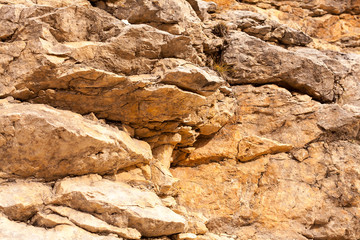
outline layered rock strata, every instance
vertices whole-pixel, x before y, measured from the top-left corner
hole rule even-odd
[[[360,240],[360,56],[357,48],[359,5],[356,1],[290,1],[252,0],[222,3],[229,8],[216,8],[216,3],[197,0],[102,0],[59,1],[55,0],[0,0],[0,239],[155,239],[159,240],[312,239]]]

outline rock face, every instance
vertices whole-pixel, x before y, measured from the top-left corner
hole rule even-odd
[[[51,180],[70,175],[82,175],[90,173],[102,173],[115,172],[119,169],[140,163],[148,163],[152,157],[151,150],[147,143],[133,139],[126,133],[98,123],[90,121],[77,114],[48,107],[43,105],[13,104],[6,104],[0,107],[0,124],[2,144],[0,149],[1,165],[1,172],[10,176],[28,177],[32,176]]]
[[[79,209],[85,212],[95,213],[99,214],[99,217],[119,227],[126,226],[139,230],[143,236],[156,236],[169,235],[184,231],[185,225],[185,219],[164,206],[162,204],[160,200],[155,193],[147,191],[142,191],[133,188],[123,183],[115,183],[111,181],[103,179],[97,175],[91,175],[87,177],[81,177],[73,179],[65,179],[58,182],[55,186],[55,195],[51,203],[56,204],[64,204],[72,208]],[[76,215],[65,209],[65,213],[60,209],[61,215],[68,215],[72,219],[77,222]],[[99,228],[99,224],[94,223]]]
[[[0,0],[0,239],[71,239],[224,240],[252,240],[324,239],[359,240],[360,236],[360,73],[359,27],[360,6],[358,1],[333,1],[213,0],[75,0]]]

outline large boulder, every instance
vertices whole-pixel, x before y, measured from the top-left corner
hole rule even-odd
[[[150,146],[146,143],[132,138],[124,132],[112,127],[88,120],[77,114],[70,112],[56,109],[42,105],[16,104],[3,104],[0,108],[0,156],[2,160],[0,164],[1,171],[4,176],[29,177],[33,176],[38,178],[53,179],[70,175],[81,175],[91,173],[97,173],[102,174],[115,172],[119,169],[141,163],[149,162],[152,157]]]

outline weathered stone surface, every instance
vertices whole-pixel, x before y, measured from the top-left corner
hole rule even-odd
[[[0,5],[5,4],[5,5],[14,4],[21,4],[27,6],[42,5],[54,7],[63,7],[71,5],[86,6],[90,6],[89,2],[85,0],[77,0],[73,1],[67,0],[1,0],[0,3]]]
[[[221,129],[214,137],[209,140],[205,139],[203,141],[199,141],[193,146],[196,148],[184,161],[176,162],[177,165],[191,166],[212,161],[219,161],[225,159],[237,159],[243,162],[252,160],[262,155],[271,154],[281,152],[287,152],[291,150],[292,146],[288,144],[282,144],[275,141],[257,136],[247,136],[246,133],[241,125],[228,125]]]
[[[50,213],[38,212],[32,219],[31,221],[33,225],[43,227],[49,228],[53,228],[57,226],[58,225],[68,225],[72,226],[74,225],[68,218],[60,216],[61,215]]]
[[[83,64],[89,67],[130,75],[148,73],[152,70],[151,67],[156,63],[156,59],[168,57],[176,57],[188,59],[192,58],[195,62],[199,60],[195,50],[190,43],[190,39],[184,36],[176,36],[156,29],[147,25],[128,25],[99,9],[79,6],[71,6],[59,9],[51,7],[37,6],[25,8],[21,5],[8,5],[0,8],[6,14],[2,15],[3,20],[14,25],[6,28],[9,32],[2,37],[12,41],[1,43],[1,54],[4,54],[2,65],[4,65],[0,72],[6,72],[0,86],[0,95],[8,94],[15,89],[17,84],[21,84],[25,81],[44,81],[52,79],[59,65],[65,65],[68,70],[75,64]],[[79,21],[83,24],[73,24]]]
[[[140,124],[152,121],[168,121],[185,117],[196,108],[206,103],[206,99],[202,96],[191,92],[184,91],[172,85],[159,85],[156,76],[150,75],[141,75],[128,77],[90,68],[75,68],[54,79],[38,83],[34,82],[33,85],[37,88],[38,96],[31,101],[45,103],[72,110],[81,113],[94,112],[100,118],[131,123],[136,123]],[[180,109],[174,109],[172,105],[182,106]],[[70,89],[64,92],[64,87]],[[169,105],[170,100],[174,102]],[[187,102],[182,100],[187,98]]]
[[[67,207],[59,206],[48,206],[48,210],[49,209],[56,213],[60,215],[68,218],[71,222],[80,227],[90,232],[97,233],[112,233],[116,234],[120,237],[123,237],[129,239],[140,239],[141,235],[136,229],[126,228],[120,228],[110,225],[103,221],[95,217],[90,214],[78,211]]]
[[[125,19],[131,23],[138,24],[143,23],[151,25],[162,30],[164,30],[174,34],[181,34],[190,36],[194,44],[201,44],[201,40],[204,38],[200,24],[201,22],[191,5],[185,0],[161,0],[154,2],[150,0],[144,0],[138,1],[132,0],[124,1],[106,1],[101,7],[115,16],[120,19]]]
[[[150,23],[148,22],[157,23],[155,22],[163,23],[167,23],[171,24],[186,21],[193,21],[198,19],[195,13],[190,6],[185,0],[177,1],[166,1],[162,0],[156,3],[146,0],[141,1],[129,1],[124,4],[120,1],[110,2],[106,2],[107,6],[114,16],[120,19],[126,19],[132,23]]]
[[[172,234],[182,232],[185,227],[185,219],[164,206],[155,193],[148,191],[143,191],[133,188],[126,184],[102,179],[97,174],[83,177],[65,179],[56,183],[55,190],[56,195],[51,203],[64,205],[90,213],[97,213],[107,222],[118,227],[128,227],[137,229],[143,236],[159,236]],[[121,223],[117,222],[116,218],[125,218]],[[107,213],[112,215],[107,217]]]
[[[254,240],[325,239],[360,240],[359,183],[360,76],[358,1],[309,0],[305,1],[244,0],[214,0],[216,4],[199,0],[64,0],[0,0],[0,213],[0,239],[123,239],[143,239]],[[43,103],[85,115],[85,116],[36,104]]]
[[[339,82],[341,87],[344,90],[340,94],[338,101],[340,105],[347,104],[356,106],[360,106],[360,95],[358,91],[360,84],[358,80],[360,76],[360,55],[356,54],[348,54],[338,60],[338,62],[342,62],[345,70],[344,69],[345,74],[344,75]],[[344,63],[344,59],[346,60]]]
[[[216,73],[210,70],[207,71],[194,66],[189,64],[185,64],[187,65],[182,65],[166,73],[164,77],[161,81],[162,83],[175,85],[182,89],[188,90],[206,96],[213,94],[220,86],[225,85],[225,81],[216,75]]]
[[[201,0],[187,0],[188,4],[189,2],[191,6],[196,13],[199,18],[203,21],[208,19],[209,18],[209,14],[207,13],[213,13],[215,12],[217,7],[216,3],[212,2],[205,1]]]
[[[250,160],[264,154],[289,151],[292,147],[301,148],[310,142],[318,138],[323,132],[318,125],[320,118],[324,118],[331,109],[327,108],[323,109],[321,104],[312,100],[308,95],[294,94],[294,95],[285,89],[272,85],[267,85],[259,87],[255,87],[250,85],[239,86],[233,87],[233,93],[237,103],[234,117],[229,124],[225,126],[211,138],[203,138],[194,143],[194,148],[180,148],[175,150],[174,157],[174,163],[185,166],[189,166],[211,161],[217,161],[227,158],[236,158],[242,161]],[[348,121],[357,121],[354,115],[341,108],[341,111],[352,116]],[[335,124],[336,119],[326,118],[329,124]],[[352,124],[350,129],[356,129]]]
[[[281,24],[275,21],[267,19],[267,17],[261,14],[249,11],[234,10],[230,10],[222,13],[216,16],[219,19],[226,22],[229,26],[230,23],[230,28],[236,30],[238,29],[243,31],[250,35],[254,36],[261,39],[265,41],[269,41],[283,44],[288,45],[293,45],[304,46],[310,43],[312,40],[309,36],[302,32],[298,30],[288,27],[287,25]]]
[[[174,239],[177,240],[190,240],[197,239],[197,236],[195,234],[191,233],[184,233],[176,235]]]
[[[134,139],[118,129],[87,120],[75,113],[56,109],[42,105],[16,104],[5,104],[0,107],[0,129],[1,137],[5,139],[2,143],[0,150],[1,161],[0,165],[1,171],[5,174],[23,177],[28,177],[32,176],[40,178],[51,179],[71,175],[80,175],[90,173],[98,173],[103,174],[116,171],[121,168],[149,161],[152,157],[150,148],[147,143]]]
[[[355,184],[350,181],[357,181],[358,162],[357,158],[358,146],[341,140],[328,145],[323,143],[312,143],[308,149],[310,157],[300,163],[295,161],[285,154],[279,154],[263,158],[256,161],[241,164],[230,161],[199,166],[195,168],[177,168],[172,171],[173,175],[180,179],[178,203],[191,211],[201,212],[210,219],[206,226],[212,231],[232,233],[241,237],[248,230],[246,225],[252,225],[252,235],[257,237],[256,239],[303,239],[303,237],[329,239],[347,236],[343,239],[357,239],[360,233],[358,224],[359,220],[357,192],[357,187],[350,189],[343,189]],[[261,237],[266,231],[268,236]],[[283,236],[274,237],[282,232]],[[199,201],[192,201],[195,197]],[[340,195],[346,192],[345,196]]]
[[[359,13],[359,5],[358,1],[273,1],[241,1],[247,4],[238,4],[237,9],[249,10],[261,13],[279,21],[284,24],[305,32],[312,37],[315,38],[312,46],[319,49],[340,50],[359,53],[360,42],[358,33],[360,28],[359,22],[356,20]],[[246,3],[253,3],[250,5]]]
[[[26,225],[25,223],[20,223],[8,220],[5,216],[0,216],[0,238],[6,240],[12,240],[17,239],[30,240],[37,239],[41,240],[54,239],[68,239],[91,240],[119,240],[119,237],[107,236],[102,236],[90,233],[79,228],[74,226],[64,225],[59,225],[52,229],[48,229]]]
[[[13,220],[22,221],[26,221],[31,217],[44,206],[44,201],[45,201],[52,196],[52,188],[44,184],[35,182],[17,181],[18,182],[2,183],[0,186],[0,211],[4,213],[9,218]]]
[[[310,54],[302,53],[294,51],[289,51],[277,46],[273,46],[258,39],[241,32],[235,32],[229,38],[229,46],[225,51],[222,57],[223,62],[232,68],[227,72],[228,80],[231,84],[243,84],[247,83],[258,84],[274,83],[286,85],[296,90],[307,94],[319,100],[327,102],[332,101],[334,97],[334,74],[327,66],[322,59],[317,58]]]

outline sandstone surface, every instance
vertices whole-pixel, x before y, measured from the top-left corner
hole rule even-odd
[[[0,0],[0,239],[70,239],[221,240],[336,240],[360,240],[360,24],[360,2],[327,0],[287,1],[263,0],[212,0]]]
[[[11,176],[44,178],[52,180],[70,175],[82,175],[90,173],[102,173],[115,172],[119,169],[140,163],[149,162],[152,157],[151,150],[147,143],[132,138],[120,130],[85,119],[80,115],[70,112],[55,109],[44,105],[14,104],[4,104],[0,109],[0,123],[1,143],[0,156],[2,160],[0,166],[2,174]]]

